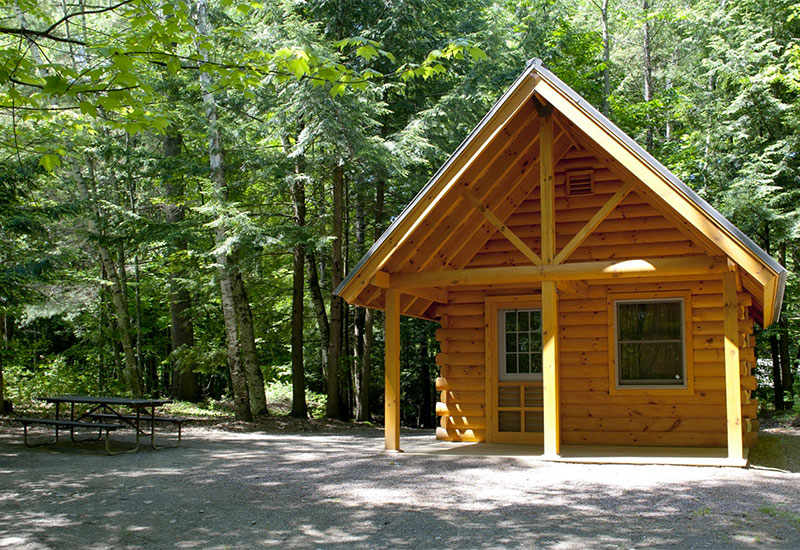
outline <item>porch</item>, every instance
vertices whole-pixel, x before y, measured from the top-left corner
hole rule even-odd
[[[429,455],[475,457],[537,458],[544,461],[572,463],[599,464],[672,465],[678,466],[737,467],[746,467],[748,463],[748,448],[744,449],[743,459],[728,458],[728,448],[712,447],[621,446],[605,445],[562,445],[560,456],[544,457],[544,445],[532,444],[528,445],[478,442],[453,442],[425,440],[412,436],[404,439],[403,453],[409,455]]]

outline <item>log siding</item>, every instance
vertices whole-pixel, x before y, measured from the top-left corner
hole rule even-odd
[[[561,438],[562,444],[660,445],[677,446],[726,446],[725,380],[723,347],[722,290],[720,280],[698,280],[683,282],[667,281],[590,285],[588,297],[561,293],[559,299],[559,365]],[[692,393],[659,389],[660,395],[651,395],[646,390],[626,389],[615,394],[610,393],[609,366],[609,323],[607,302],[610,295],[686,291],[691,297],[690,331],[686,336],[693,353]],[[452,441],[485,441],[487,420],[485,351],[487,330],[483,301],[486,295],[517,295],[530,289],[487,291],[450,291],[450,304],[438,308],[443,314],[436,336],[442,348],[436,359],[440,374],[436,384],[441,396],[435,410],[440,417],[437,439]],[[757,439],[757,401],[751,394],[756,389],[753,323],[749,316],[750,295],[739,293],[743,433],[745,446],[755,446]]]

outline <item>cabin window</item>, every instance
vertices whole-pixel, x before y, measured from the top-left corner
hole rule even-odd
[[[498,312],[499,381],[512,381],[541,380],[542,374],[542,321],[540,309],[505,309]]]
[[[616,383],[618,388],[633,387],[686,387],[685,321],[684,298],[675,299],[619,300],[614,302],[616,346]]]

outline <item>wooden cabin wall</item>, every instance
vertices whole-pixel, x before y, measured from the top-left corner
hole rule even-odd
[[[440,351],[436,359],[439,370],[436,389],[440,391],[440,398],[435,410],[440,417],[440,426],[436,432],[437,439],[453,441],[485,441],[486,434],[485,369],[485,338],[484,291],[457,291],[448,293],[450,304],[437,308],[437,313],[441,315],[441,328],[436,331],[436,337],[440,344]]]
[[[616,284],[590,285],[588,296],[561,293],[559,297],[560,355],[561,440],[563,444],[726,446],[726,420],[723,333],[722,285],[719,279],[710,280],[653,282],[621,282]],[[691,334],[687,335],[694,355],[694,391],[692,395],[653,396],[631,389],[620,395],[609,395],[609,344],[608,293],[674,291],[691,291]],[[449,293],[450,303],[437,309],[442,318],[436,336],[442,348],[436,359],[440,369],[437,389],[442,393],[435,409],[441,418],[436,439],[455,441],[484,441],[486,437],[484,291],[469,290]],[[740,335],[743,432],[745,446],[754,446],[757,439],[757,401],[750,396],[757,382],[751,371],[755,364],[753,331],[748,312],[751,297],[744,292],[740,296]]]
[[[628,283],[603,286],[592,286],[588,297],[561,295],[559,299],[561,408],[561,440],[563,444],[706,446],[723,446],[727,445],[725,379],[724,375],[722,285],[720,279],[688,282]],[[694,370],[694,391],[692,395],[653,396],[634,389],[626,390],[620,395],[609,395],[609,344],[607,294],[613,293],[672,291],[691,290],[691,334],[687,335],[693,350]],[[754,444],[757,413],[757,401],[750,398],[750,392],[755,389],[755,380],[749,369],[755,360],[752,338],[752,324],[748,317],[749,294],[740,294],[740,316],[743,402],[742,411],[746,447]]]

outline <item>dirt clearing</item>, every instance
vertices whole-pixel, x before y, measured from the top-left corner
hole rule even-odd
[[[339,429],[309,433],[282,430],[248,431],[201,427],[187,428],[182,447],[111,456],[84,447],[24,448],[19,427],[6,425],[0,427],[0,548],[24,549],[257,548],[703,548],[800,548],[800,507],[798,458],[781,455],[787,448],[797,451],[798,431],[763,433],[763,466],[749,469],[693,467],[596,465],[549,463],[529,457],[468,457],[384,454],[382,432],[371,428]],[[429,432],[408,431],[402,437],[416,445],[433,439]]]

